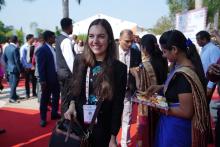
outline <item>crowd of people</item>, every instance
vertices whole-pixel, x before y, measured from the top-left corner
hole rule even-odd
[[[220,44],[220,35],[216,30],[210,34],[206,31],[201,31],[196,34],[196,40],[201,49],[200,55],[197,49],[191,40],[186,38],[183,33],[177,30],[172,30],[164,32],[161,36],[158,45],[157,38],[152,34],[147,34],[140,38],[134,34],[131,30],[127,29],[121,31],[119,39],[115,40],[111,26],[107,20],[103,19],[96,19],[89,26],[86,40],[79,40],[75,34],[71,38],[73,26],[71,18],[63,18],[60,22],[62,30],[60,36],[55,36],[54,32],[47,30],[42,33],[37,40],[31,33],[26,36],[26,43],[19,49],[18,42],[18,38],[15,36],[10,37],[9,41],[1,52],[1,56],[4,63],[4,69],[0,66],[8,81],[11,89],[9,103],[18,103],[20,98],[16,93],[17,88],[21,73],[25,79],[26,98],[30,98],[30,88],[29,83],[32,82],[32,96],[38,97],[40,105],[40,127],[46,127],[48,121],[47,116],[48,105],[51,105],[51,119],[58,119],[62,118],[69,119],[73,116],[78,120],[85,130],[88,128],[88,124],[87,111],[94,113],[97,103],[100,98],[103,102],[98,114],[96,123],[89,138],[89,142],[92,147],[115,147],[119,144],[123,147],[128,147],[131,141],[130,131],[134,102],[131,100],[137,97],[141,97],[144,101],[156,94],[165,97],[169,107],[168,109],[153,108],[141,103],[138,104],[137,118],[137,133],[136,138],[138,147],[191,147],[206,147],[212,138],[209,104],[217,84],[220,80],[220,48],[211,40],[211,36],[215,37],[215,41]],[[214,137],[216,147],[220,146],[219,138],[220,134],[220,109],[219,107]],[[120,126],[122,129],[122,135],[120,141],[116,139]],[[59,100],[61,97],[61,113],[59,113]],[[0,80],[3,76],[0,69]],[[6,132],[1,128],[0,133]],[[0,89],[4,88],[0,84]],[[87,107],[91,105],[95,107]]]

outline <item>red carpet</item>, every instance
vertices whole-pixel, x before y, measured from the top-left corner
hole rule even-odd
[[[0,137],[0,146],[3,147],[47,147],[51,132],[55,124],[55,121],[48,121],[48,125],[44,128],[39,127],[39,112],[35,110],[25,109],[5,108],[1,108],[0,111],[1,120],[0,121],[0,126],[1,128],[5,128],[7,132],[5,134],[1,134]],[[134,118],[132,123],[131,130],[131,136],[132,140],[130,145],[128,146],[131,147],[135,147],[136,128],[135,123],[136,120]],[[118,135],[118,140],[120,140],[121,133],[121,129]],[[211,147],[215,147],[212,145],[208,146]]]
[[[35,110],[26,109],[8,108],[1,108],[0,111],[0,117],[1,115],[0,123],[0,127],[6,129],[6,133],[4,134],[0,134],[0,147],[24,147],[47,147],[51,131],[55,125],[55,121],[48,121],[48,125],[44,128],[39,127],[39,111]],[[135,144],[135,126],[133,123],[131,127],[132,128],[131,137],[132,137],[132,141],[131,146],[133,147]],[[118,139],[120,139],[121,133],[121,131],[118,136]],[[50,116],[49,113],[48,116]],[[136,121],[135,118],[134,121]]]
[[[220,101],[220,97],[217,91],[217,88],[216,88],[213,94],[212,99],[212,100],[216,101]]]
[[[1,108],[0,111],[0,117],[1,115],[0,123],[0,127],[6,129],[6,133],[2,134],[0,134],[0,146],[3,147],[12,147],[10,146],[17,147],[23,146],[32,147],[47,147],[48,145],[48,141],[50,134],[51,131],[55,124],[55,121],[49,121],[47,127],[42,129],[39,125],[39,112],[35,110],[24,109],[6,108]]]
[[[25,85],[25,80],[22,78],[19,80],[18,87],[24,87]],[[6,79],[3,79],[2,83],[4,87],[4,88],[8,88],[9,86],[8,81],[7,83]],[[31,84],[30,83],[30,85],[31,85]]]
[[[49,139],[51,132],[55,125],[55,121],[48,120],[48,124],[45,128],[41,128],[39,125],[39,111],[35,110],[26,109],[8,108],[1,108],[0,111],[0,128],[4,128],[6,129],[6,133],[4,134],[0,134],[0,147],[47,147]],[[132,119],[131,132],[131,143],[128,147],[135,147],[136,141],[135,143],[136,137],[136,124],[135,126],[137,112],[136,111],[136,107],[134,104],[133,121]],[[219,97],[216,91],[213,96],[213,100],[219,100]],[[24,84],[24,80],[19,81],[19,86],[23,86]],[[121,131],[121,129],[118,135],[118,141],[120,141]],[[209,147],[214,147],[213,145],[209,145]],[[4,81],[4,85],[7,86],[7,83],[6,85]],[[49,113],[48,116],[50,116]]]

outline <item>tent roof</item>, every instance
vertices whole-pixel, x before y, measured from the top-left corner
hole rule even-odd
[[[100,18],[104,18],[105,19],[110,23],[113,30],[114,38],[119,38],[119,36],[120,32],[124,29],[131,29],[135,33],[137,29],[137,24],[135,23],[124,20],[123,20],[109,16],[102,14],[99,14],[92,16],[86,19],[80,21],[73,24],[73,34],[77,34],[75,35],[82,34],[87,34],[88,28],[91,22],[96,19]]]

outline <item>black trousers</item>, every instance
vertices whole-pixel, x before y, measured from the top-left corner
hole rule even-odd
[[[35,71],[33,70],[26,70],[24,75],[25,77],[25,84],[26,96],[30,96],[30,80],[32,84],[32,93],[35,97],[36,95],[36,84],[37,80],[35,75],[34,74]]]
[[[68,97],[68,88],[70,84],[70,80],[68,79],[60,81],[59,82],[60,87],[61,99],[61,115],[63,116],[64,113],[68,110],[69,106],[70,99]]]
[[[57,81],[57,84],[51,85],[47,85],[45,89],[42,88],[41,90],[42,90],[40,102],[40,112],[41,120],[42,120],[46,121],[47,115],[47,107],[49,102],[51,101],[52,107],[51,115],[53,116],[57,115],[59,106],[59,100],[60,94],[59,85]],[[52,98],[51,100],[51,96],[52,94]]]
[[[107,129],[105,129],[101,126],[97,126],[95,125],[93,129],[92,135],[91,135],[89,139],[89,143],[91,144],[91,147],[108,147],[109,145],[109,143],[111,138],[111,134],[109,130],[107,132]],[[101,142],[100,140],[101,137]]]

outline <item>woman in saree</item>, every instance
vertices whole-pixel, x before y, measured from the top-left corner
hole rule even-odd
[[[140,43],[142,55],[145,57],[139,67],[131,68],[131,72],[135,78],[136,82],[137,92],[137,97],[140,99],[145,99],[144,94],[149,86],[157,84],[163,84],[165,81],[167,77],[168,68],[168,64],[166,59],[162,57],[162,52],[159,48],[156,37],[152,34],[148,34],[143,36]],[[155,126],[152,125],[156,123],[157,118],[156,113],[155,113],[149,110],[148,109],[147,105],[139,104],[138,105],[137,126],[137,143],[138,147],[148,147],[152,146],[154,134],[155,134]],[[147,138],[143,137],[147,136]]]
[[[171,71],[164,85],[158,85],[152,86],[148,89],[147,94],[151,95],[161,89],[163,89],[164,94],[168,103],[169,107],[168,111],[161,111],[160,119],[158,123],[155,142],[155,147],[206,147],[208,143],[208,136],[210,128],[210,124],[208,107],[207,102],[205,91],[206,84],[205,77],[202,66],[201,60],[194,44],[188,39],[179,31],[174,30],[163,33],[160,39],[160,43],[162,48],[163,54],[169,61],[175,65]]]

